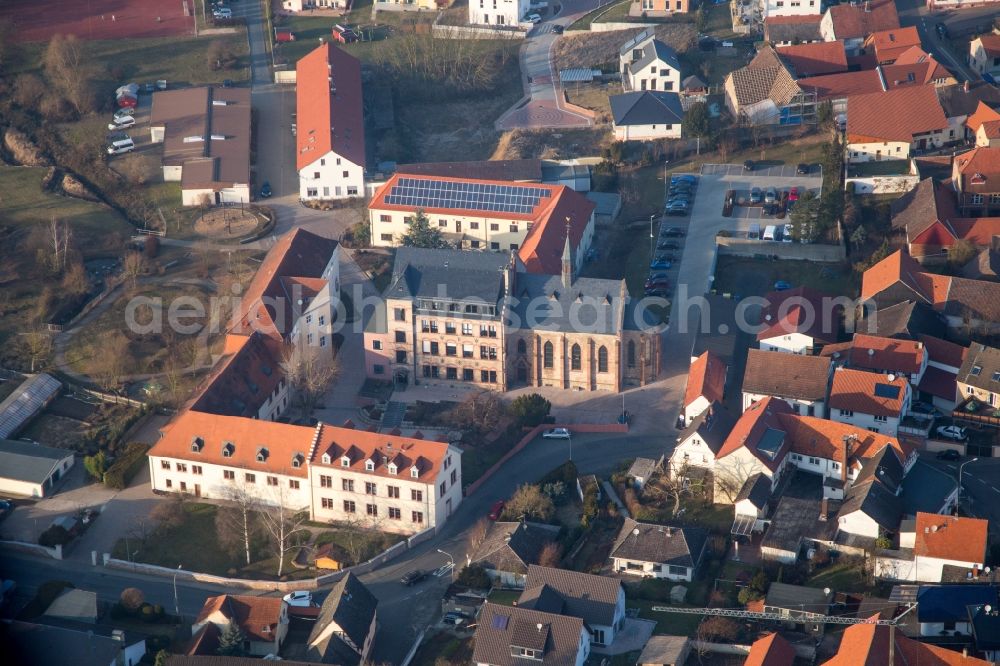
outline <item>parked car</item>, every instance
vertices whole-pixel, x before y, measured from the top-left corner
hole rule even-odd
[[[771,204],[776,202],[778,198],[777,192],[774,187],[768,187],[764,194],[764,199],[765,203]]]
[[[771,216],[776,216],[780,212],[780,208],[779,204],[772,202],[766,203],[762,206],[762,215]]]
[[[260,191],[260,198],[270,198],[272,195],[272,190],[269,181],[265,181],[262,185]]]
[[[694,184],[697,180],[696,176],[689,174],[671,174],[671,183],[681,182],[685,182],[689,183]]]
[[[965,429],[961,427],[953,425],[947,425],[945,426],[941,426],[936,429],[936,433],[939,437],[959,441],[967,440],[967,434]]]
[[[527,15],[524,20],[533,24],[537,24],[541,22],[541,17],[538,13],[533,13]]]
[[[788,201],[791,202],[797,201],[799,197],[799,191],[798,187],[792,187],[788,194]]]
[[[294,591],[284,596],[283,601],[291,607],[310,607],[313,605],[312,594],[308,591]]]
[[[649,274],[648,281],[669,280],[669,276],[667,273],[659,272]],[[671,261],[673,259],[667,259]]]
[[[763,195],[761,189],[758,187],[753,187],[750,192],[750,204],[758,204],[762,202]]]
[[[663,287],[669,286],[669,279],[665,277],[661,278],[653,279],[651,278],[646,280],[644,284],[644,288]]]
[[[677,250],[681,248],[678,242],[672,241],[658,241],[656,248],[662,250]]]
[[[951,449],[945,449],[947,450],[938,451],[935,457],[939,460],[948,461],[955,461],[960,460],[961,456],[958,451]]]
[[[655,258],[650,264],[650,269],[661,270],[666,270],[672,268],[672,263],[664,259]]]
[[[654,287],[645,290],[645,295],[655,297],[661,297],[665,298],[669,296],[669,289],[662,287]]]
[[[564,26],[558,24],[554,24],[552,27],[552,32],[556,34],[563,34],[564,30]]]
[[[683,229],[676,227],[669,227],[660,230],[660,237],[681,237],[685,236],[685,232]]]
[[[499,500],[492,504],[488,517],[491,521],[497,521],[502,514],[505,507],[505,500]]]
[[[119,109],[114,112],[113,117],[116,121],[122,118],[131,117],[134,115],[135,111],[134,107],[125,107]]]
[[[924,402],[915,402],[911,404],[910,411],[915,414],[937,417],[939,417],[943,415],[941,411],[932,405]]]
[[[668,215],[683,215],[687,213],[689,209],[689,204],[684,201],[675,201],[668,204],[665,208],[665,213]]]
[[[743,170],[746,171],[753,171],[755,166],[753,161],[751,160],[746,160],[743,164]]]
[[[774,282],[774,291],[782,291],[791,289],[792,285],[786,281],[781,280]]]
[[[108,124],[107,128],[110,130],[122,129],[134,126],[136,122],[134,116],[126,116],[119,118],[114,118],[112,122]]]
[[[442,622],[447,625],[460,626],[468,620],[468,617],[457,611],[450,611],[442,617]]]
[[[805,175],[809,173],[810,169],[810,165],[803,163],[799,163],[796,168],[796,173],[800,175]]]
[[[569,430],[565,428],[554,428],[545,431],[542,436],[546,439],[569,439],[571,436]]]
[[[673,203],[682,202],[686,204],[690,205],[690,194],[686,193],[679,193],[670,195],[666,203],[666,207]]]
[[[427,577],[427,572],[419,569],[415,569],[408,572],[401,577],[400,582],[407,586],[411,586],[423,580]]]

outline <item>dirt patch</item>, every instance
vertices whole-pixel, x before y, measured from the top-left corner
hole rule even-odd
[[[613,138],[609,128],[589,128],[554,131],[550,130],[514,130],[503,135],[490,159],[494,160],[509,159],[566,159],[582,154],[599,154],[606,145],[610,145]]]
[[[13,158],[19,165],[26,166],[49,166],[51,163],[44,155],[38,147],[24,134],[16,129],[8,128],[5,133],[4,138],[4,146],[10,153]]]
[[[233,239],[245,236],[253,232],[260,222],[257,216],[251,211],[228,207],[209,210],[196,220],[194,227],[195,232],[207,238],[218,239]]]
[[[631,30],[565,35],[556,42],[553,55],[557,69],[600,67],[612,72],[618,70],[619,49],[629,39],[642,30],[638,29]],[[679,53],[692,49],[695,45],[697,32],[691,23],[656,26],[656,37]]]
[[[89,201],[98,202],[98,197],[80,181],[76,177],[69,174],[63,174],[60,184],[61,189],[68,195]]]
[[[87,427],[83,422],[70,418],[46,413],[34,420],[21,436],[48,446],[71,450],[83,450],[85,443],[85,431]]]

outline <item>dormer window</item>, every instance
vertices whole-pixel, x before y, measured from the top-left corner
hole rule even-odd
[[[194,436],[191,441],[191,452],[196,453],[200,453],[202,449],[204,444],[204,440],[198,436]]]
[[[374,471],[375,468],[375,464],[373,460],[369,459],[365,461],[365,470],[368,471]]]
[[[265,462],[268,456],[268,451],[266,447],[261,447],[257,450],[256,457],[256,461],[261,463]]]
[[[304,458],[302,454],[297,453],[292,456],[292,468],[300,468]]]
[[[411,478],[418,478],[420,473],[419,468],[416,466],[412,466],[410,469],[410,474]]]
[[[387,466],[388,471],[390,475],[397,475],[398,469],[396,464],[394,463],[389,463]]]
[[[345,456],[341,457],[341,466],[346,468],[350,466],[351,462],[350,458],[348,456]]]
[[[328,453],[324,453],[321,458],[322,463],[325,464],[330,464],[331,462],[331,457]]]
[[[235,451],[235,445],[231,442],[225,442],[222,449],[222,453],[223,457],[228,458],[232,457]]]

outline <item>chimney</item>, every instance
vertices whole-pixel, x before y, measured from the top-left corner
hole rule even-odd
[[[828,515],[828,498],[824,497],[822,498],[819,519],[822,522],[826,522]]]
[[[970,83],[967,79],[963,84],[963,88],[964,92],[968,93],[970,90]]]

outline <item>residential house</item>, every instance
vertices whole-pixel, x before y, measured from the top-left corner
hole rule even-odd
[[[773,47],[765,45],[749,64],[728,74],[724,83],[727,107],[733,117],[745,122],[759,125],[768,124],[795,125],[811,121],[815,116],[815,94],[803,89],[796,83],[794,74]]]
[[[993,604],[982,604],[968,606],[969,620],[976,653],[984,659],[993,663],[1000,661],[1000,608]]]
[[[246,654],[261,657],[271,654],[277,655],[287,634],[289,622],[287,605],[281,598],[225,594],[207,598],[191,627],[192,639],[186,654],[214,654],[218,639],[231,623],[239,628],[245,638],[243,647]]]
[[[912,390],[906,377],[837,367],[834,371],[829,400],[832,420],[875,432],[896,436],[902,417],[909,412],[912,399]]]
[[[690,472],[692,468],[709,471],[714,468],[715,458],[739,418],[720,403],[716,402],[701,412],[687,424],[678,436],[676,444],[670,458],[670,466],[671,474],[685,468]]]
[[[919,384],[928,366],[929,355],[922,342],[856,333],[851,341],[828,346],[823,349],[821,354],[831,359],[835,367],[844,367],[887,375],[903,376],[914,386]]]
[[[489,577],[503,587],[523,588],[529,565],[538,564],[540,555],[547,545],[558,540],[559,527],[526,521],[498,521],[490,524],[482,542],[477,545],[469,557],[469,562],[483,567]]]
[[[476,625],[472,662],[478,666],[514,666],[523,663],[525,659],[569,666],[583,666],[590,654],[591,644],[590,633],[581,618],[486,602],[483,606]]]
[[[778,582],[772,582],[769,586],[763,602],[763,609],[765,613],[780,615],[785,619],[783,624],[787,629],[817,634],[824,632],[825,626],[821,620],[829,613],[833,593],[825,589],[795,585]]]
[[[53,494],[56,485],[74,465],[74,454],[72,450],[45,446],[29,441],[0,439],[0,491],[5,495],[41,498]]]
[[[1000,34],[990,33],[975,37],[970,43],[969,66],[980,75],[987,75],[994,79],[1000,79]]]
[[[942,317],[924,302],[909,300],[875,310],[857,320],[854,327],[856,331],[878,336],[905,339],[919,339],[923,334],[940,338],[947,334],[947,327]],[[933,353],[930,358],[933,362]]]
[[[904,510],[904,505],[900,497],[905,470],[895,451],[885,446],[878,455],[865,461],[854,482],[847,491],[837,515],[838,536],[860,537],[869,544],[880,537],[898,533]]]
[[[896,29],[892,29],[874,32],[867,36],[864,43],[864,48],[873,52],[877,65],[892,65],[901,54],[913,46],[920,47],[921,43],[919,32],[915,26],[909,26]]]
[[[350,2],[347,0],[282,0],[282,10],[289,12],[300,12],[315,9],[346,9],[350,8]],[[432,3],[429,8],[434,6]]]
[[[632,479],[632,483],[637,492],[641,493],[646,483],[650,481],[652,477],[658,473],[662,467],[662,456],[659,462],[648,458],[638,457],[633,462],[626,473],[627,476]]]
[[[985,605],[997,606],[1000,602],[1000,586],[981,584],[977,585],[960,584],[956,585],[922,585],[917,590],[917,620],[919,624],[921,637],[960,636],[969,636],[972,632],[972,624],[968,609]]]
[[[815,475],[793,473],[789,482],[785,486],[774,510],[766,524],[766,530],[759,542],[761,559],[786,564],[794,564],[818,544],[828,544],[834,540],[836,524],[829,516],[830,506],[822,497],[822,489]],[[733,534],[739,536],[750,536],[752,531],[757,531],[757,525],[749,526],[749,520],[738,516],[733,526]]]
[[[785,46],[797,44],[804,44],[824,41],[819,27],[823,16],[817,12],[812,14],[781,16],[772,15],[764,18],[764,41],[768,42],[773,46]]]
[[[956,377],[957,383],[958,399],[963,400],[974,399],[987,404],[995,409],[1000,403],[1000,349],[989,347],[980,343],[974,342],[970,346]]]
[[[968,348],[932,336],[922,335],[918,338],[924,344],[929,356],[928,367],[921,381],[917,387],[920,399],[928,402],[947,413],[954,409],[958,398],[957,385],[957,376],[968,352]]]
[[[679,92],[681,80],[680,65],[677,54],[672,48],[656,38],[654,30],[648,29],[641,32],[623,45],[619,51],[619,61],[624,91],[645,91]]]
[[[761,312],[761,328],[756,335],[761,351],[776,351],[810,355],[820,350],[823,346],[837,341],[843,304],[840,300],[805,287],[798,287],[793,289],[767,294]]]
[[[252,330],[249,335],[226,334],[222,354],[205,379],[200,383],[188,405],[190,409],[201,412],[233,416],[243,416],[271,421],[277,419],[287,408],[290,401],[289,388],[282,365],[285,352],[282,340]]]
[[[822,12],[822,4],[821,0],[758,0],[761,14],[765,19],[775,16],[816,16],[817,20]]]
[[[162,429],[161,439],[148,451],[152,490],[165,493],[185,493],[212,499],[227,499],[234,488],[250,492],[262,503],[309,510],[313,520],[325,521],[360,518],[384,531],[412,533],[442,524],[461,501],[461,450],[444,443],[330,426],[321,422],[314,427],[277,423],[242,417],[230,417],[184,410]]]
[[[927,272],[908,255],[901,251],[897,251],[866,271],[862,279],[861,300],[880,309],[908,301],[915,301],[924,303],[943,316],[949,328],[956,329],[980,328],[987,331],[992,330],[1000,319],[1000,283],[934,274]]]
[[[687,426],[699,415],[714,403],[722,401],[724,393],[728,368],[717,356],[710,351],[706,351],[692,362],[689,370],[683,405],[683,412]]]
[[[650,636],[636,662],[636,666],[683,666],[690,652],[690,640],[684,636],[655,635]]]
[[[983,148],[1000,148],[1000,113],[995,110],[984,102],[980,102],[975,112],[967,118],[965,125],[966,130],[965,137],[973,140],[975,146]]]
[[[918,86],[894,88],[888,91],[857,95],[849,98],[846,137],[848,163],[854,163],[885,160],[908,160],[915,151],[921,151],[943,145],[948,131],[948,123],[932,86]],[[854,7],[847,4],[839,7]]]
[[[748,479],[759,472],[771,481],[773,492],[786,469],[790,445],[786,438],[786,434],[778,415],[791,413],[791,409],[785,401],[766,397],[752,405],[744,412],[728,435],[722,447],[716,454],[713,466],[714,498],[715,503],[733,502]]]
[[[365,195],[366,150],[360,61],[328,40],[296,62],[296,168],[299,178],[300,200],[346,199]]]
[[[614,578],[531,564],[528,569],[524,590],[517,601],[517,607],[580,618],[590,632],[592,645],[600,647],[612,646],[625,625],[625,592],[621,582]]]
[[[708,531],[693,527],[677,527],[638,522],[627,517],[609,554],[615,572],[643,577],[692,582],[702,561],[708,538]]]
[[[163,143],[163,177],[165,181],[180,182],[183,206],[210,204],[245,204],[250,202],[250,135],[251,127],[250,92],[248,88],[219,88],[209,86],[154,92],[149,122],[152,143]]]
[[[955,156],[953,162],[952,183],[958,196],[958,208],[965,215],[985,216],[1000,215],[1000,148],[976,147],[969,151]],[[1000,229],[1000,219],[992,224],[994,232]]]
[[[871,664],[891,664],[891,666],[903,666],[907,664],[934,664],[940,666],[988,666],[989,662],[953,651],[947,648],[918,641],[907,637],[895,627],[870,623],[864,623],[848,626],[843,632],[837,653],[827,661],[823,662],[820,666],[865,666]],[[879,619],[879,615],[874,615],[871,620]]]
[[[352,573],[348,573],[336,583],[324,601],[307,641],[307,659],[324,663],[344,662],[349,663],[368,663],[378,623],[377,616],[378,601],[361,581]]]
[[[874,33],[889,30],[899,29],[900,25],[894,0],[873,0],[869,2],[854,4],[842,4],[829,7],[824,14],[820,28],[824,41],[843,40],[849,54],[856,55],[860,52],[866,39]]]
[[[678,92],[647,91],[641,92],[631,92],[609,96],[615,137],[619,141],[681,138],[684,113]]]
[[[901,527],[899,535],[899,552],[893,554],[879,555],[875,570],[879,576],[888,579],[935,583],[944,582],[945,567],[954,567],[970,571],[982,571],[984,564],[988,534],[988,520],[923,512],[917,512],[911,528]]]
[[[518,251],[520,260],[532,271],[558,273],[567,224],[576,262],[575,269],[579,270],[593,238],[595,205],[582,194],[562,185],[528,184],[457,177],[413,176],[396,173],[378,188],[368,206],[372,243],[380,248],[398,246],[418,211],[422,211],[444,239],[460,248],[473,250]]]
[[[932,86],[936,89],[941,88],[948,88],[959,83],[954,75],[932,55],[923,50],[920,46],[910,46],[899,54],[892,65],[879,65],[878,68],[887,90],[914,85],[921,86]],[[947,142],[956,138],[949,134],[943,139]]]
[[[749,348],[742,387],[744,411],[754,403],[768,396],[784,400],[798,413],[804,416],[817,416],[821,418],[826,417],[826,403],[831,372],[831,359],[823,356],[808,356]]]
[[[744,666],[792,666],[796,656],[795,648],[778,633],[770,633],[751,644]]]
[[[473,0],[469,5],[469,23],[475,25],[485,25],[499,27],[508,26],[517,27],[524,17],[528,15],[530,7],[529,0]]]
[[[737,523],[741,522],[741,517],[745,517],[746,528],[751,528],[755,526],[757,520],[766,517],[768,504],[772,491],[770,479],[763,474],[758,472],[747,479],[734,501],[734,510]],[[747,534],[753,530],[747,529],[741,532]],[[733,530],[734,534],[742,533]]]
[[[805,77],[798,79],[797,83],[801,89],[808,91],[815,96],[816,103],[830,102],[833,113],[839,115],[847,113],[848,101],[852,97],[863,94],[881,92],[887,89],[888,84],[884,85],[881,70],[877,68],[811,77]]]
[[[976,111],[981,103],[991,108],[1000,108],[1000,89],[984,81],[966,82],[960,84],[934,87],[949,123],[949,141],[973,138],[966,132],[966,124],[968,120]]]
[[[662,18],[671,16],[675,14],[682,14],[690,12],[693,4],[690,0],[633,0],[629,9],[629,16],[656,18]]]
[[[839,41],[819,42],[777,47],[776,52],[795,74],[796,78],[811,77],[848,72],[848,63],[843,43]]]
[[[12,664],[43,664],[51,666],[138,666],[146,653],[146,641],[134,635],[115,630],[106,635],[92,628],[86,630],[11,620],[6,620],[0,628],[0,642],[4,647],[4,662]]]

